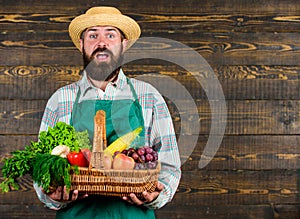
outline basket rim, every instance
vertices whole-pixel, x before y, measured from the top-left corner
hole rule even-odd
[[[101,172],[105,173],[105,172],[122,173],[129,173],[140,172],[138,173],[144,172],[148,173],[149,172],[160,172],[161,168],[161,162],[159,161],[158,160],[156,168],[152,169],[148,168],[149,169],[127,169],[123,170],[117,169],[101,169],[85,167],[78,167],[79,172],[81,170],[93,172]]]

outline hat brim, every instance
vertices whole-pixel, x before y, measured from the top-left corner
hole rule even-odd
[[[109,15],[111,14],[96,14],[90,15],[84,14],[79,16],[72,20],[69,26],[69,34],[75,46],[81,51],[80,44],[80,37],[83,31],[88,28],[95,26],[112,26],[117,28],[121,30],[124,34],[128,42],[126,49],[130,48],[139,37],[141,33],[140,28],[136,21],[126,15],[118,14]]]

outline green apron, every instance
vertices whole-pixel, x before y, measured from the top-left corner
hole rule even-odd
[[[141,106],[138,101],[137,95],[129,79],[127,79],[135,100],[126,99],[118,100],[85,100],[79,103],[80,89],[79,90],[73,107],[72,116],[70,124],[74,126],[77,131],[81,131],[88,130],[91,143],[93,136],[94,123],[93,119],[96,112],[100,109],[106,111],[106,128],[108,145],[120,136],[129,132],[142,125],[143,130],[135,143],[138,145],[144,145],[144,123]],[[87,219],[98,218],[105,219],[154,219],[155,217],[154,210],[143,207],[130,204],[118,197],[108,197],[96,195],[91,195],[88,197],[74,202],[67,206],[67,207],[57,211],[56,218],[61,219],[74,219],[78,218]]]
[[[86,100],[79,103],[79,99],[81,91],[79,89],[73,108],[72,114],[71,123],[77,131],[83,131],[88,130],[90,140],[92,144],[94,129],[94,116],[98,110],[104,110],[106,113],[106,128],[107,144],[110,144],[119,137],[141,126],[143,127],[143,129],[138,138],[133,142],[131,146],[134,147],[135,145],[139,146],[144,145],[144,123],[141,106],[139,103],[137,95],[130,80],[127,77],[127,83],[129,84],[131,91],[133,95],[134,101],[130,99],[112,100]]]

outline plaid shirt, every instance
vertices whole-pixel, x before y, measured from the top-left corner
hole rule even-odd
[[[145,145],[161,145],[158,152],[161,163],[161,171],[159,175],[159,181],[164,185],[164,189],[160,194],[156,200],[144,205],[150,208],[155,209],[160,208],[172,200],[179,183],[181,175],[180,165],[180,159],[175,134],[171,117],[164,99],[154,87],[147,83],[131,78],[131,81],[138,96],[139,102],[142,107],[145,129]],[[130,87],[127,83],[126,78],[122,70],[121,70],[115,83],[109,83],[104,91],[91,85],[84,71],[82,79],[77,82],[65,86],[56,91],[49,100],[46,106],[41,125],[40,131],[47,130],[48,126],[53,127],[59,121],[70,123],[72,108],[75,101],[78,88],[82,92],[79,101],[90,99],[109,100],[124,99],[133,98]],[[34,184],[38,197],[47,207],[57,210],[67,205],[67,203],[61,203],[51,199],[41,191],[41,188]]]

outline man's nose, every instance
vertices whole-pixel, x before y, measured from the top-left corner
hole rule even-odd
[[[108,45],[107,41],[104,36],[103,36],[99,37],[99,39],[97,45],[99,48],[106,48]]]

